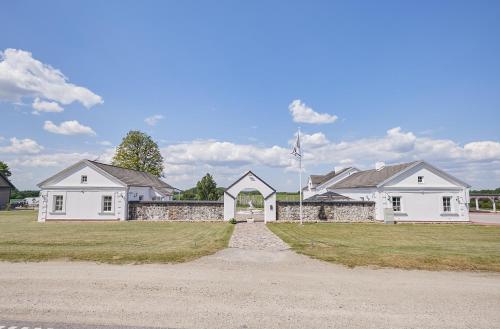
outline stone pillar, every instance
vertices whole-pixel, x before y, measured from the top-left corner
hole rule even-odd
[[[478,198],[475,198],[475,204],[476,210],[479,210],[479,205]]]
[[[495,200],[496,202],[495,198],[490,199],[492,200],[493,212],[496,212],[496,205]]]

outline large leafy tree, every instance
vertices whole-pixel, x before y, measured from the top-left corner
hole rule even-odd
[[[11,175],[10,169],[6,163],[2,161],[0,161],[0,172],[6,176],[6,177],[10,177]]]
[[[201,180],[197,182],[196,189],[196,198],[199,200],[217,200],[219,199],[219,195],[216,183],[213,178],[208,172]]]
[[[123,139],[121,143],[118,147],[112,161],[113,164],[121,167],[147,172],[159,177],[161,176],[164,168],[163,163],[163,158],[159,150],[157,143],[153,141],[149,135],[139,131],[130,131]]]

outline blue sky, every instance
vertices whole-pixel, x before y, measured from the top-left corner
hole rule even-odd
[[[20,188],[32,188],[49,175],[82,158],[94,158],[109,161],[114,148],[129,129],[139,129],[151,135],[159,144],[165,157],[166,181],[181,188],[191,187],[206,172],[212,172],[220,185],[225,186],[247,169],[252,169],[280,190],[296,190],[298,185],[293,160],[289,155],[290,143],[299,125],[304,133],[305,170],[307,174],[353,165],[363,169],[372,167],[377,160],[392,163],[422,159],[446,170],[478,188],[500,187],[500,134],[498,115],[500,107],[500,1],[379,1],[375,2],[335,1],[140,1],[13,1],[3,3],[0,17],[4,32],[0,34],[0,111],[3,123],[0,129],[0,158],[13,168],[12,180]],[[67,79],[57,78],[56,69]],[[43,67],[42,73],[32,67]]]

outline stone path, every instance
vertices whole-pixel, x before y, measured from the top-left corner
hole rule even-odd
[[[229,248],[235,248],[255,250],[284,250],[289,249],[289,246],[268,229],[265,224],[260,222],[248,223],[237,223],[229,244]]]

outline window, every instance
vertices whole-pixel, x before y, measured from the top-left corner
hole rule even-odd
[[[442,198],[443,202],[443,212],[451,212],[451,197],[447,196]]]
[[[62,212],[63,210],[63,195],[55,195],[54,198],[54,212]]]
[[[401,197],[397,197],[392,197],[392,201],[393,211],[396,212],[401,212]]]
[[[139,201],[142,201],[144,196],[143,195],[139,195]]]
[[[112,210],[112,196],[103,196],[102,209],[103,212],[111,212]]]
[[[81,182],[82,184],[86,184],[87,182],[87,175],[82,175],[81,178]]]
[[[418,182],[419,184],[423,184],[424,182],[424,176],[418,176]]]

